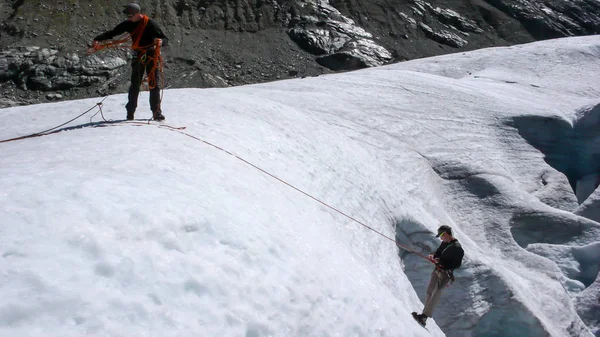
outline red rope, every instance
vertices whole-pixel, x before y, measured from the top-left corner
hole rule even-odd
[[[241,157],[225,149],[214,144],[192,135],[182,130],[186,127],[177,127],[164,124],[152,124],[148,122],[127,121],[122,124],[108,124],[105,126],[114,126],[131,124],[136,125],[154,125],[171,131],[176,132],[201,142],[234,157],[239,160],[263,173],[295,190],[334,211],[372,231],[386,239],[395,243],[400,248],[411,252],[422,258],[435,264],[430,258],[418,252],[407,246],[402,244],[368,225],[343,212],[323,201],[296,187],[290,183],[265,170]],[[98,102],[95,106],[73,119],[54,128],[34,134],[0,141],[0,143],[12,141],[26,138],[46,135],[52,133],[47,133],[80,117],[87,113],[97,106],[101,107],[102,102]]]
[[[275,179],[293,189],[314,200],[319,203],[336,212],[357,223],[381,236],[386,239],[395,243],[400,248],[411,252],[422,258],[423,258],[430,262],[436,264],[426,256],[414,250],[407,246],[400,243],[396,240],[386,235],[362,222],[332,206],[321,200],[298,188],[284,180],[265,170],[237,155],[218,146],[190,134],[179,129],[170,127],[169,130],[179,133],[196,140],[204,143],[230,155],[265,174]]]
[[[20,140],[28,138],[38,137],[55,133],[62,130],[55,130],[77,119],[86,114],[92,110],[97,107],[101,110],[102,105],[104,101],[108,96],[105,96],[102,100],[92,107],[76,117],[66,122],[52,128],[39,132],[33,134],[2,140],[0,140],[0,143],[10,142],[13,141]]]

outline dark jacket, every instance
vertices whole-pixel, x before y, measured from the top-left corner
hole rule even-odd
[[[139,46],[143,47],[147,47],[151,46],[156,38],[164,39],[163,45],[166,46],[167,44],[167,38],[162,31],[158,25],[153,19],[149,19],[147,24],[143,32],[139,42]],[[135,22],[130,21],[126,20],[117,25],[114,29],[99,35],[94,38],[95,41],[100,41],[107,40],[119,35],[126,33],[131,33],[135,31],[136,27],[140,24],[142,24],[142,20]]]
[[[442,269],[447,270],[453,270],[460,267],[461,265],[464,254],[464,251],[458,240],[455,239],[449,242],[443,242],[434,254],[434,258],[438,258],[439,260],[438,266]]]

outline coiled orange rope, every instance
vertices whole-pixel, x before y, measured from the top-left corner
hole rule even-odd
[[[154,89],[157,85],[157,71],[158,69],[158,74],[163,75],[164,64],[163,59],[161,53],[161,43],[156,43],[154,47],[154,52],[152,56],[147,57],[147,62],[152,62],[152,68],[148,73],[147,80],[147,84],[149,89]],[[164,88],[164,76],[160,76],[161,83],[161,87]]]
[[[148,89],[152,89],[156,88],[157,84],[156,76],[158,71],[160,75],[163,75],[164,64],[161,52],[161,43],[155,43],[145,46],[139,46],[140,39],[148,23],[149,19],[146,15],[142,15],[142,21],[133,32],[124,34],[115,40],[99,43],[95,43],[85,51],[87,55],[106,49],[121,49],[128,48],[122,45],[131,40],[132,44],[130,48],[137,52],[140,56],[139,61],[145,65],[152,61],[152,67],[148,73],[148,76],[141,81],[147,83]],[[152,48],[154,52],[152,56],[148,56],[147,51]],[[164,76],[161,77],[161,87],[164,88]]]

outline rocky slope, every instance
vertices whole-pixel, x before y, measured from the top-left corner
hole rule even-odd
[[[405,0],[147,0],[139,2],[144,12],[159,22],[170,38],[169,46],[164,49],[166,84],[170,87],[221,87],[296,77],[313,76],[328,72],[350,70],[434,55],[576,35],[596,34],[600,32],[600,2],[593,0],[445,0],[441,1]],[[126,51],[103,52],[86,57],[85,50],[94,36],[113,27],[125,18],[120,12],[124,2],[112,0],[97,2],[86,0],[6,0],[0,3],[0,86],[1,106],[33,103],[48,100],[76,98],[126,91],[129,77],[128,55]]]

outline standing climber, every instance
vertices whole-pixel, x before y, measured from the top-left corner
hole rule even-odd
[[[97,50],[99,41],[107,40],[124,33],[130,33],[132,42],[131,48],[134,50],[134,57],[132,63],[131,83],[128,95],[128,102],[126,106],[127,114],[127,120],[133,120],[137,104],[141,84],[145,72],[148,76],[148,84],[150,91],[150,107],[152,111],[154,120],[164,120],[165,118],[162,113],[160,92],[157,69],[162,60],[160,54],[160,49],[164,38],[166,46],[167,39],[163,32],[155,21],[142,14],[140,6],[134,3],[124,6],[123,14],[127,14],[127,20],[120,23],[112,30],[106,32],[95,37],[93,43],[93,48]]]
[[[425,326],[427,318],[432,317],[433,311],[439,302],[443,290],[449,282],[454,282],[453,270],[461,266],[464,253],[463,249],[457,239],[453,237],[452,228],[446,225],[443,225],[438,228],[438,234],[435,236],[440,238],[442,242],[438,249],[433,253],[428,256],[428,259],[435,264],[426,293],[426,299],[424,308],[422,314],[418,314],[415,312],[411,313],[420,325]]]

